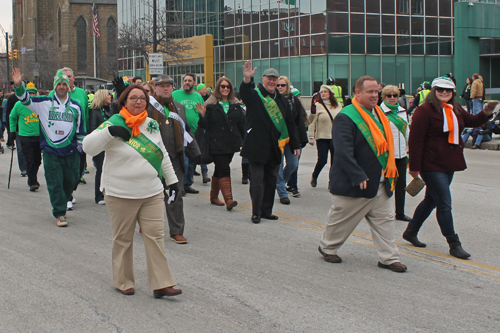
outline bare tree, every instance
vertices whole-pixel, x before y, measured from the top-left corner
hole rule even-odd
[[[157,27],[156,32],[157,46],[157,50],[175,61],[181,61],[186,54],[186,51],[194,48],[188,40],[182,37],[183,22],[176,12],[172,12],[172,8],[166,6],[156,11],[157,19]],[[136,52],[137,55],[143,55],[148,62],[148,53],[152,52],[153,48],[153,16],[151,15],[136,19],[131,22],[123,23],[119,28],[118,34],[119,46]],[[149,12],[153,12],[152,0],[141,0],[150,9]]]

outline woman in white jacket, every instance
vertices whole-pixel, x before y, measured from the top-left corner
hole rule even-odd
[[[405,109],[399,105],[398,100],[400,91],[398,87],[393,85],[386,85],[382,91],[382,99],[383,101],[380,106],[389,120],[394,140],[394,147],[396,164],[399,176],[396,184],[395,193],[396,220],[409,221],[412,219],[404,214],[406,187],[407,159],[407,145],[409,134],[408,116]]]
[[[133,240],[136,221],[138,222],[143,236],[146,254],[149,287],[154,290],[154,297],[175,296],[182,293],[181,289],[174,289],[175,280],[171,272],[166,258],[164,244],[164,189],[161,180],[162,176],[169,187],[169,200],[175,200],[178,190],[178,181],[160,135],[158,122],[146,116],[149,103],[148,93],[141,86],[131,85],[120,95],[119,102],[120,113],[111,117],[84,139],[83,148],[87,154],[94,156],[105,150],[106,155],[102,171],[101,190],[105,196],[105,200],[110,213],[113,235],[112,263],[114,285],[123,295],[134,295],[135,282],[133,268]]]

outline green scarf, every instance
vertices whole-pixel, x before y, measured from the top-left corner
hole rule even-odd
[[[160,148],[148,138],[148,137],[141,133],[139,136],[133,137],[125,143],[133,148],[153,166],[157,172],[159,177],[161,178],[161,169],[163,158],[163,154]],[[109,119],[101,124],[98,128],[99,130],[105,128],[109,126],[119,126],[123,127],[132,132],[132,130],[127,126],[124,118],[120,114],[115,114]]]
[[[406,121],[397,115],[397,113],[399,106],[399,102],[395,105],[388,104],[388,103],[384,101],[384,104],[392,111],[385,113],[386,117],[390,120],[403,135],[405,138],[405,140],[409,140],[406,136],[407,127],[408,125]]]
[[[280,133],[279,146],[282,153],[284,152],[284,147],[290,140],[285,120],[275,100],[269,96],[265,97],[264,98],[258,87],[255,88],[263,103],[266,110],[279,133]]]

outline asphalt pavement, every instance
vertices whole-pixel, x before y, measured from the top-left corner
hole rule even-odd
[[[20,176],[15,153],[11,187],[7,189],[11,150],[7,150],[0,158],[0,332],[327,332],[500,332],[500,259],[497,252],[500,233],[498,196],[500,151],[465,150],[469,169],[456,173],[451,187],[455,225],[464,247],[472,256],[470,260],[460,260],[449,256],[446,240],[440,233],[434,214],[425,223],[419,236],[428,248],[415,248],[400,237],[407,223],[395,221],[396,240],[401,252],[401,261],[408,266],[408,271],[402,274],[380,269],[367,224],[363,221],[338,253],[344,259],[340,265],[324,262],[317,250],[331,200],[327,187],[328,177],[326,168],[322,171],[316,189],[309,185],[311,173],[316,161],[316,148],[308,146],[304,149],[299,171],[300,198],[290,197],[291,205],[282,205],[276,196],[274,212],[280,217],[278,221],[263,220],[258,226],[251,223],[251,203],[247,185],[241,185],[240,156],[235,154],[232,165],[234,199],[240,204],[231,212],[209,203],[210,186],[201,184],[201,177],[195,177],[194,187],[202,192],[185,197],[186,235],[188,244],[182,246],[165,239],[168,260],[179,287],[185,292],[179,297],[156,300],[148,286],[143,242],[140,234],[135,234],[134,263],[137,294],[125,297],[113,288],[111,266],[112,233],[107,208],[93,203],[95,170],[90,159],[86,185],[80,185],[75,194],[77,200],[74,211],[68,212],[69,228],[58,228],[52,215],[42,167],[39,173],[41,188],[37,193],[29,192],[26,179]],[[410,215],[424,196],[421,192],[415,198],[407,196],[406,214]]]

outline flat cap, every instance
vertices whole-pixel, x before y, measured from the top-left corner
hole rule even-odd
[[[155,78],[154,81],[155,86],[160,84],[167,83],[173,84],[174,82],[173,78],[170,76],[166,74],[164,74]]]
[[[273,68],[269,68],[264,71],[263,76],[277,77],[278,79],[280,76],[279,71]]]

